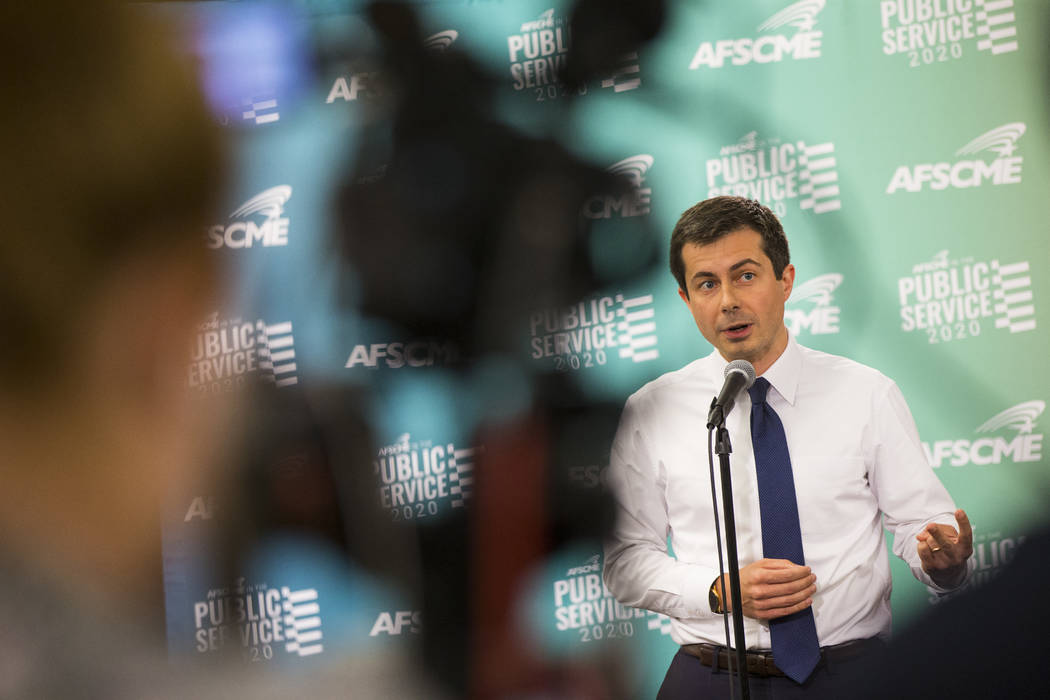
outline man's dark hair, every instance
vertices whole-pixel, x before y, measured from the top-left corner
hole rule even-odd
[[[670,268],[680,288],[688,293],[685,278],[685,266],[682,257],[682,248],[688,243],[704,246],[740,229],[751,229],[762,237],[762,250],[770,260],[776,277],[781,279],[784,269],[790,261],[788,243],[780,222],[771,210],[757,201],[735,196],[718,196],[700,202],[684,212],[679,219],[672,233],[670,249]]]

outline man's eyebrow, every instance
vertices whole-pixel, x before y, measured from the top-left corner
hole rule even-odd
[[[749,264],[761,267],[761,263],[759,261],[749,258],[745,258],[733,264],[729,269],[730,271],[734,271]],[[694,280],[698,278],[716,278],[717,276],[714,272],[703,270],[699,270],[692,275],[691,279]]]
[[[746,258],[739,261],[730,267],[730,271],[732,271],[749,264],[752,264],[756,266],[761,267],[761,263],[760,262],[750,258]]]

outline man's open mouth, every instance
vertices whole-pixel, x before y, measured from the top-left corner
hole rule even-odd
[[[746,335],[752,324],[748,323],[739,323],[727,327],[723,329],[723,333],[724,333],[731,338]]]

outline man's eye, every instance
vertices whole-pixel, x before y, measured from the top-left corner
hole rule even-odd
[[[702,290],[709,290],[714,288],[714,282],[709,280],[708,281],[704,281],[699,284],[698,288]]]
[[[755,273],[751,272],[745,272],[741,275],[741,279],[745,281],[752,281],[755,277]]]

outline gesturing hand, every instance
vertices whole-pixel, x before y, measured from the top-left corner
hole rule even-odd
[[[795,564],[789,560],[777,559],[761,559],[740,569],[742,610],[745,616],[762,620],[772,619],[791,614],[810,606],[816,589],[815,582],[816,578],[809,567]],[[721,581],[722,598],[726,611],[731,611],[732,605],[729,594],[729,578],[727,573]]]
[[[973,551],[972,527],[964,510],[960,509],[955,512],[955,517],[959,526],[959,530],[947,525],[932,523],[917,535],[917,549],[923,570],[939,585],[953,584],[959,580],[965,570],[967,560]]]

